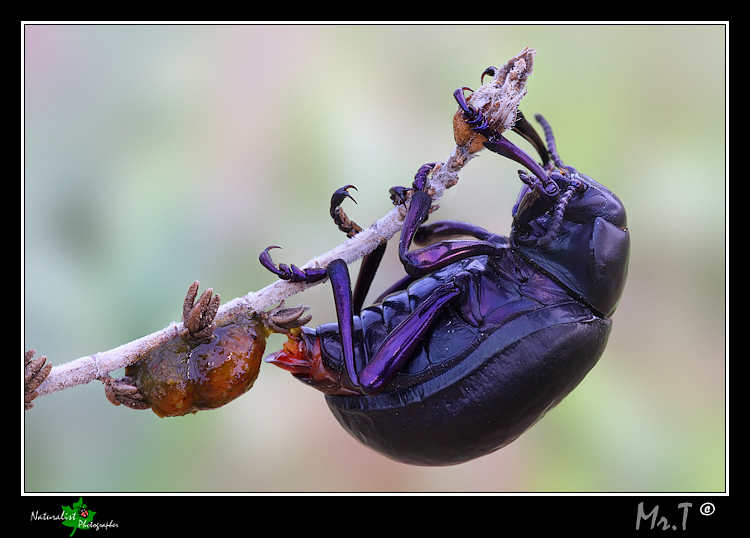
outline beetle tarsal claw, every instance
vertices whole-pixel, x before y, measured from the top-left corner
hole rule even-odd
[[[330,207],[330,215],[334,222],[342,232],[346,233],[348,237],[352,237],[363,230],[362,228],[349,218],[344,211],[341,205],[346,198],[350,199],[356,204],[356,200],[348,193],[348,189],[352,188],[356,190],[356,187],[352,185],[348,185],[336,190],[332,196]]]
[[[265,325],[274,332],[281,333],[287,333],[291,330],[307,324],[312,319],[312,315],[302,316],[310,307],[305,305],[298,305],[294,307],[284,308],[284,300],[278,306],[268,311],[259,313]]]

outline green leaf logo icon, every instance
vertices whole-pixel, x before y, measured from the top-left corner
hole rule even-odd
[[[79,501],[70,506],[62,506],[64,518],[62,524],[73,529],[70,535],[72,537],[77,529],[89,529],[91,523],[96,512],[89,510],[80,497]]]

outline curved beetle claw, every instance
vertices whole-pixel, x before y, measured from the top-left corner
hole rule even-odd
[[[340,188],[335,191],[331,198],[330,211],[331,216],[334,217],[335,212],[338,207],[342,204],[345,198],[351,199],[355,204],[357,203],[353,196],[349,195],[348,189],[358,190],[354,185],[347,185]]]
[[[292,282],[298,282],[313,283],[321,280],[326,277],[325,269],[313,268],[304,270],[294,265],[281,264],[275,265],[269,253],[270,249],[282,248],[278,246],[269,246],[259,256],[260,263],[271,272],[277,275],[280,279]]]
[[[348,237],[352,237],[363,230],[356,222],[351,220],[340,206],[346,198],[350,199],[356,204],[356,200],[348,193],[348,189],[352,188],[357,190],[354,185],[347,185],[336,190],[331,197],[330,210],[330,215],[334,222],[342,232],[346,233]]]

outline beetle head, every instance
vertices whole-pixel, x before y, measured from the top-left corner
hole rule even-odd
[[[616,195],[599,183],[569,166],[563,166],[548,173],[548,178],[556,183],[560,191],[553,199],[541,193],[537,183],[522,171],[518,171],[521,177],[527,184],[522,188],[513,211],[513,226],[512,237],[517,245],[545,247],[550,246],[560,235],[569,231],[572,225],[585,223],[592,219],[601,218],[619,228],[626,228],[626,216],[624,206]]]
[[[562,283],[601,314],[608,316],[614,312],[625,284],[629,254],[629,237],[624,206],[616,195],[593,179],[562,163],[556,152],[551,130],[545,120],[537,115],[537,119],[544,125],[552,158],[547,171],[548,178],[557,184],[559,191],[553,198],[540,192],[540,181],[519,171],[520,178],[525,182],[513,211],[513,223],[510,237],[517,251],[524,257]]]

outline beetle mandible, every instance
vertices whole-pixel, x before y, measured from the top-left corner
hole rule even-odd
[[[543,117],[535,116],[544,129],[547,147],[520,112],[514,130],[532,143],[542,159],[541,165],[490,126],[479,110],[468,104],[461,88],[453,93],[464,121],[473,132],[483,135],[482,146],[523,165],[530,172],[518,171],[523,185],[516,204],[509,238],[461,221],[440,221],[425,226],[432,198],[423,190],[435,164],[424,165],[417,173],[411,189],[396,186],[390,190],[395,204],[410,201],[399,243],[399,256],[407,275],[382,294],[372,306],[362,309],[364,298],[385,249],[385,243],[363,259],[357,284],[352,292],[347,265],[336,259],[325,268],[305,269],[272,262],[268,248],[259,256],[262,264],[284,280],[314,282],[328,277],[331,281],[338,321],[314,328],[304,327],[290,335],[282,350],[265,358],[326,395],[327,404],[341,425],[359,441],[395,460],[409,464],[438,466],[461,463],[494,451],[512,442],[569,394],[595,365],[606,345],[616,307],[626,281],[630,242],[624,206],[613,192],[560,160],[551,128]],[[348,195],[349,184],[332,195],[331,214],[338,226],[351,235],[358,231],[338,207]],[[410,251],[411,242],[428,245]],[[450,239],[462,235],[470,239]]]

